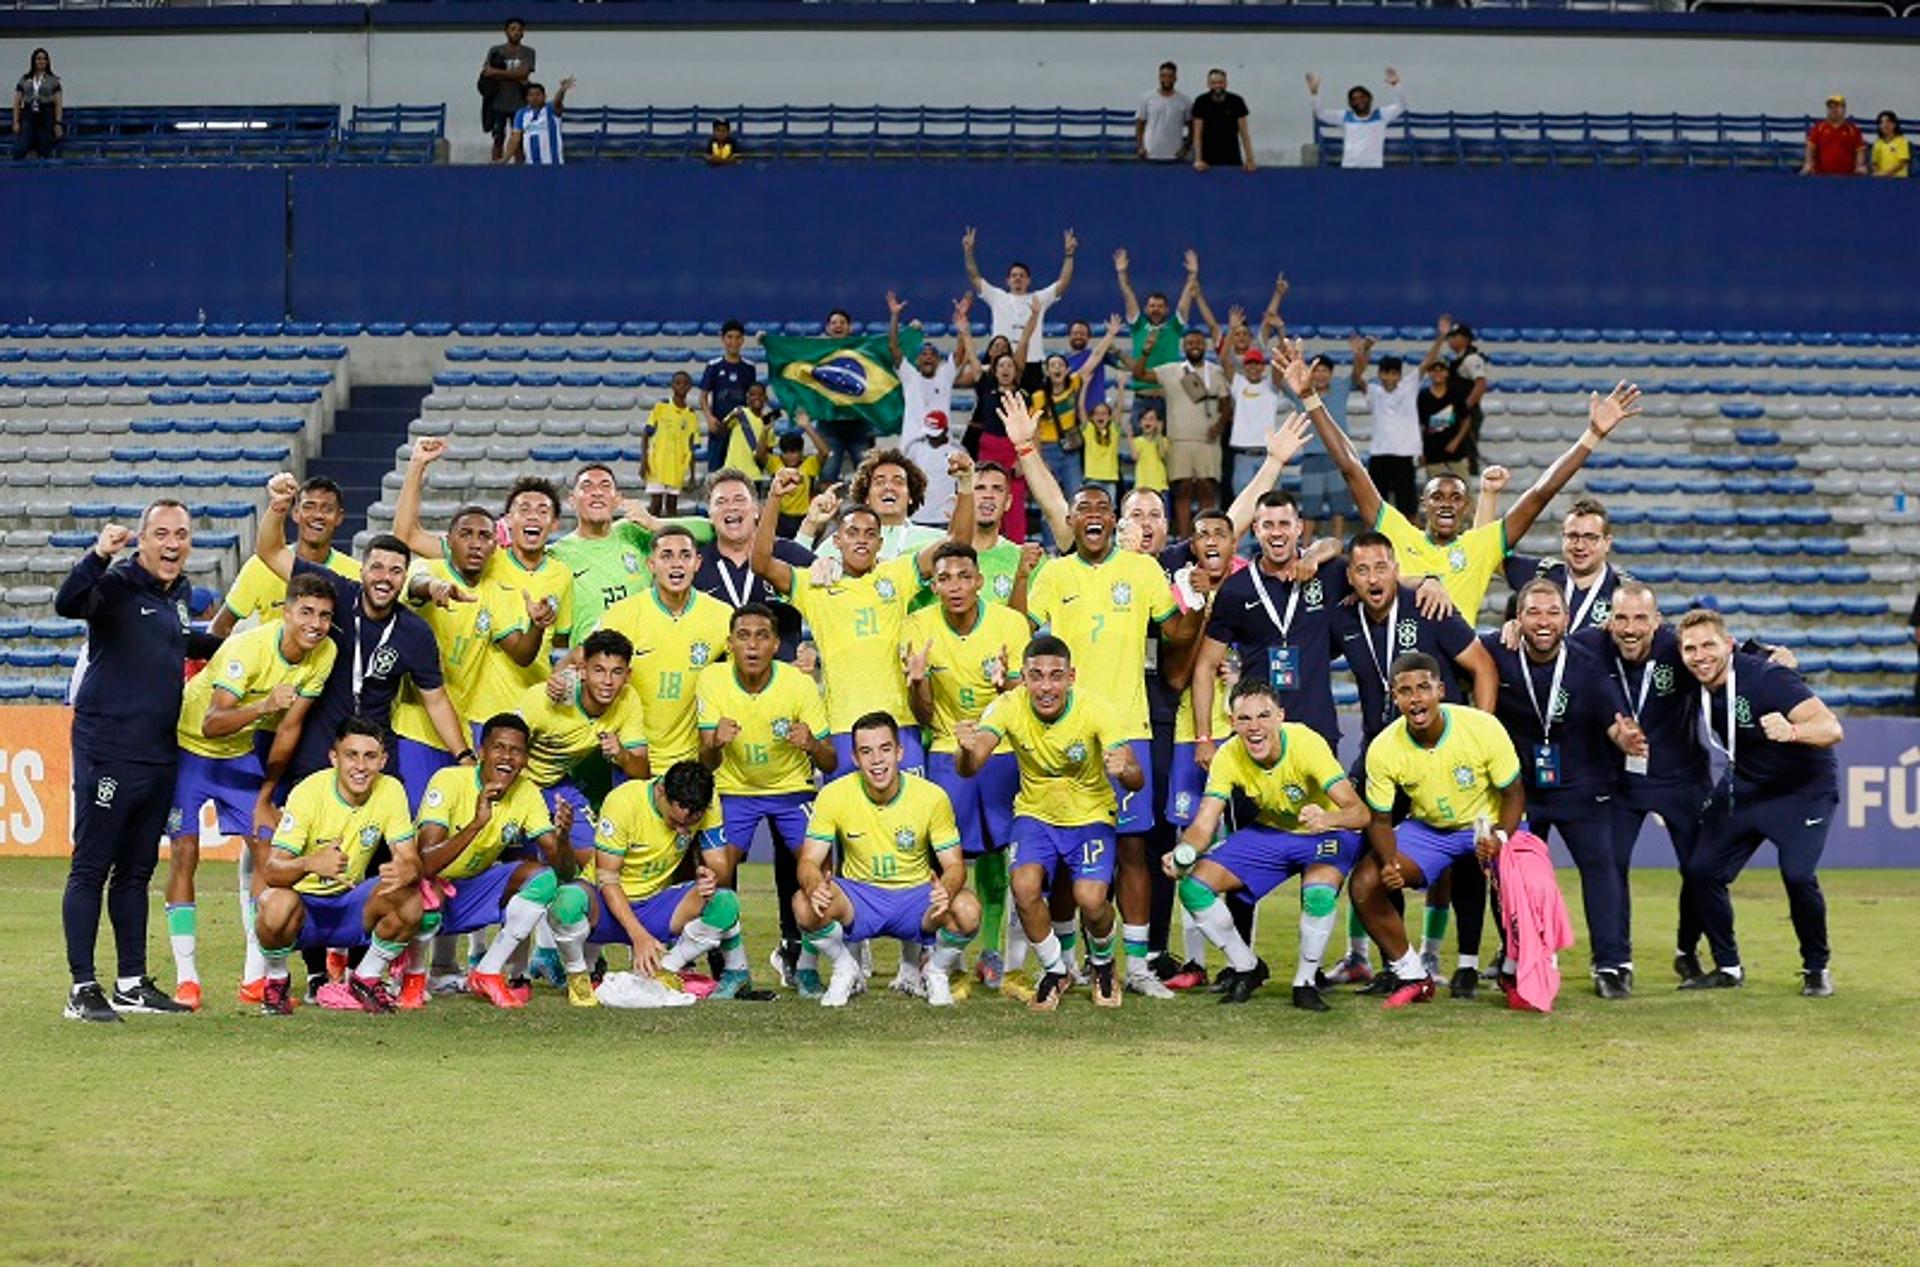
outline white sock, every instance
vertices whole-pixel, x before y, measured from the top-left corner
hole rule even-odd
[[[127,991],[137,989],[141,983],[141,977],[117,977],[115,984],[116,990]]]
[[[409,976],[427,973],[429,964],[434,958],[439,939],[431,935],[417,937],[410,943],[404,964],[404,972]]]
[[[1060,948],[1061,958],[1064,965],[1063,971],[1070,973],[1076,972],[1078,959],[1077,946],[1077,918],[1070,918],[1066,920],[1052,920],[1052,934]]]
[[[1297,987],[1313,985],[1338,917],[1337,909],[1323,916],[1312,916],[1302,909],[1299,928],[1299,953],[1293,985]]]
[[[941,934],[929,955],[926,970],[929,974],[951,975],[960,962],[966,943],[949,944],[945,934]]]
[[[383,947],[379,940],[375,939],[370,942],[354,974],[365,980],[378,981],[384,977],[394,957],[393,952]]]
[[[1237,971],[1250,971],[1257,965],[1257,958],[1240,935],[1225,900],[1217,900],[1193,915],[1195,922],[1207,940],[1221,948],[1230,967]]]
[[[1041,964],[1043,973],[1066,973],[1069,966],[1064,957],[1057,934],[1050,933],[1043,941],[1033,944],[1032,949]]]
[[[1423,938],[1420,949],[1423,956],[1431,955],[1436,957],[1442,954],[1445,948],[1445,938]]]
[[[262,952],[262,978],[269,980],[286,980],[289,976],[288,966],[291,947],[271,952]]]
[[[796,971],[808,970],[818,972],[818,954],[803,941],[801,945],[801,949],[796,959],[795,967]]]
[[[1410,947],[1406,954],[1388,966],[1400,982],[1414,982],[1427,978],[1427,973],[1419,952]]]
[[[1479,966],[1479,959],[1478,955],[1459,954],[1457,958],[1456,965],[1457,969],[1471,969],[1477,971]]]
[[[1181,930],[1183,949],[1183,963],[1197,963],[1204,966],[1206,962],[1208,942],[1190,913],[1182,906],[1180,910]]]
[[[728,929],[722,931],[722,964],[724,972],[749,972],[749,963],[744,946],[741,924],[737,921]]]
[[[1008,925],[1006,932],[1006,950],[1003,969],[1010,971],[1022,970],[1027,960],[1030,946],[1017,910],[1010,901]]]
[[[535,928],[533,935],[534,939],[533,945],[536,949],[557,951],[558,947],[557,940],[551,929],[548,921],[544,921]]]
[[[662,959],[662,967],[670,971],[678,972],[702,957],[709,951],[720,948],[726,932],[696,917],[683,927],[681,934]]]
[[[467,945],[467,955],[469,965],[476,965],[485,955],[488,944],[485,930],[478,930],[468,934]]]
[[[511,955],[545,918],[547,907],[517,895],[508,902],[504,914],[500,933],[492,941],[476,970],[483,974],[502,975]]]
[[[921,947],[918,940],[898,939],[901,954],[900,965],[900,972],[905,975],[916,975],[920,972],[921,956]]]
[[[253,874],[252,849],[242,846],[237,867],[238,895],[242,924],[246,940],[246,948],[242,978],[244,982],[251,982],[265,977],[266,962],[258,943],[254,925],[257,906],[251,894],[251,882]]]
[[[570,975],[585,973],[588,969],[584,951],[591,925],[584,918],[569,924],[556,924],[550,914],[541,927],[550,931],[566,973]]]
[[[858,971],[855,957],[845,942],[845,931],[838,921],[830,921],[826,927],[806,937],[813,945],[817,954],[828,962],[835,977],[841,972]]]
[[[197,948],[197,932],[170,933],[170,943],[176,966],[176,980],[181,983],[199,981],[196,958]],[[177,910],[186,912],[184,921],[191,926],[197,925],[193,903],[169,904],[167,908],[170,928]]]
[[[1119,929],[1125,954],[1127,972],[1130,976],[1141,975],[1152,975],[1148,963],[1149,957],[1147,948],[1150,937],[1150,925],[1123,924]]]

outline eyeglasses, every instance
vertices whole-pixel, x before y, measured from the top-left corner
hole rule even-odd
[[[1571,544],[1597,545],[1605,540],[1605,535],[1600,533],[1585,533],[1563,532],[1563,542]]]

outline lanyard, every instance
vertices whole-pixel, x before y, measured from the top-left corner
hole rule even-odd
[[[1363,608],[1360,613],[1360,624],[1363,641],[1382,684],[1383,696],[1382,718],[1390,715],[1393,710],[1392,693],[1388,670],[1392,660],[1392,645],[1398,626],[1399,595],[1396,591],[1394,602],[1390,610],[1385,630],[1386,656],[1384,660],[1375,650],[1372,642],[1369,622]]]
[[[1533,682],[1530,660],[1521,652],[1522,681],[1526,688],[1532,707],[1542,726],[1542,743],[1550,741],[1553,705],[1559,696],[1567,658],[1564,640],[1557,653],[1554,671],[1552,675],[1547,706],[1543,712]]]
[[[368,662],[363,660],[361,632],[362,607],[356,603],[354,618],[353,659],[351,684],[354,711],[359,714],[363,683]],[[375,649],[372,661],[377,662],[381,651],[385,649],[391,637],[398,612],[390,612]]]
[[[1735,704],[1735,674],[1730,660],[1725,685],[1727,720],[1726,743],[1721,743],[1715,733],[1711,716],[1711,699],[1707,689],[1703,684],[1700,689],[1703,719],[1706,725],[1707,738],[1714,747],[1726,755],[1729,772],[1734,769],[1737,740]]]
[[[746,604],[751,598],[755,584],[749,566],[743,564],[744,585],[736,585],[731,572],[729,560],[716,551],[714,558],[717,573],[722,585],[726,591],[730,605],[736,609]]]
[[[1616,654],[1615,659],[1620,681],[1634,720],[1639,721],[1643,710],[1653,676],[1652,671],[1653,663],[1651,654],[1642,668],[1642,680],[1636,697],[1629,681],[1627,668],[1623,659]]]
[[[1573,615],[1569,630],[1578,630],[1585,627],[1588,616],[1599,597],[1607,579],[1610,565],[1603,564],[1602,570],[1592,586],[1587,591],[1587,596]],[[1564,598],[1570,610],[1573,603],[1573,596],[1576,590],[1575,584],[1569,567],[1564,590]]]
[[[1291,590],[1284,621],[1278,614],[1263,581],[1260,563],[1252,564],[1253,583],[1260,601],[1269,617],[1279,632],[1282,645],[1286,645],[1290,628],[1299,599],[1300,587],[1297,583],[1290,583]]]

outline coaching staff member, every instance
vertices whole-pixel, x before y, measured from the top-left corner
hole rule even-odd
[[[188,1011],[156,987],[146,970],[149,887],[171,802],[178,753],[175,732],[181,705],[185,659],[213,655],[220,640],[190,630],[190,585],[183,572],[193,541],[189,510],[176,500],[159,499],[142,513],[134,557],[114,562],[115,556],[134,536],[123,526],[109,523],[62,584],[54,602],[58,615],[87,623],[87,665],[74,696],[72,752],[74,806],[73,853],[61,911],[73,984],[64,1016],[85,1021],[117,1022],[121,1012],[170,1013]],[[110,999],[95,978],[94,956],[104,889],[116,943],[119,967]]]

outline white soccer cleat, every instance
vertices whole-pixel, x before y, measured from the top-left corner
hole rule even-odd
[[[924,980],[924,996],[929,1005],[936,1007],[953,1007],[955,1002],[950,981],[945,973],[935,971],[926,974]]]
[[[466,978],[464,973],[455,972],[430,976],[428,984],[429,995],[446,996],[464,994],[466,989]]]
[[[894,993],[913,998],[925,998],[928,994],[930,978],[919,969],[903,966],[889,984],[889,990]]]
[[[1148,968],[1142,967],[1125,973],[1124,984],[1125,992],[1156,999],[1175,999],[1178,995],[1164,983]]]
[[[845,1007],[851,998],[862,985],[862,975],[854,965],[848,964],[834,971],[820,1000],[821,1006],[831,1008]]]
[[[628,972],[608,973],[594,993],[600,1004],[607,1007],[625,1009],[651,1009],[690,1006],[697,1002],[694,995],[671,988],[658,979]]]

